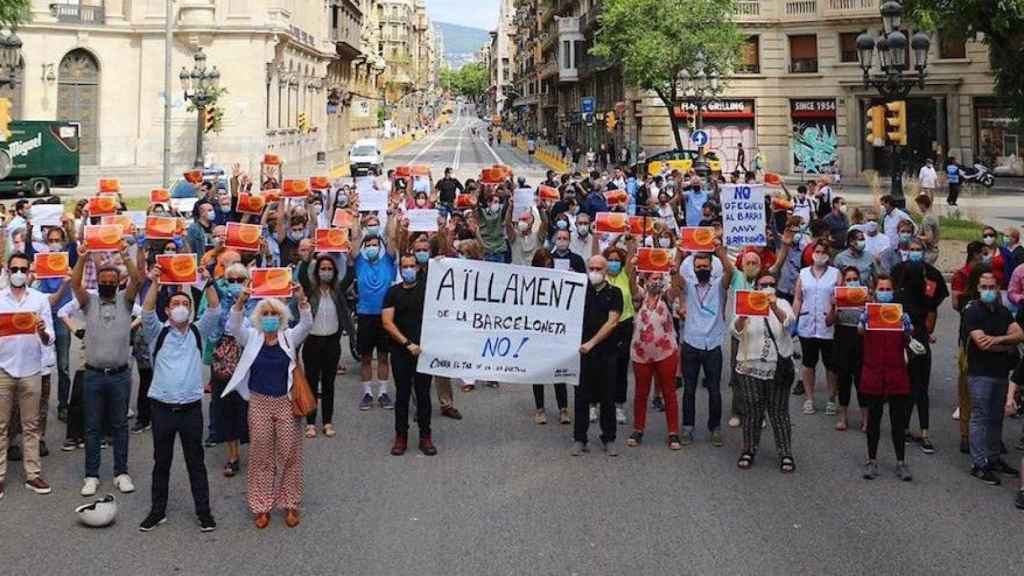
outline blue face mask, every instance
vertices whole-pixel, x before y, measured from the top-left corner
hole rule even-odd
[[[261,328],[264,333],[270,333],[277,332],[280,326],[280,319],[276,316],[265,316],[261,318]]]
[[[909,233],[900,233],[899,236],[899,240],[901,243],[905,243],[909,242],[912,238],[912,235]]]
[[[892,291],[877,291],[876,294],[876,298],[878,302],[883,303],[890,303],[893,301],[894,295]]]
[[[362,249],[362,253],[365,258],[372,261],[377,259],[379,256],[379,247],[375,246],[367,246]]]
[[[347,194],[340,194],[337,198],[336,204],[340,207],[345,207],[348,205],[349,199]]]
[[[227,291],[231,296],[236,297],[242,293],[244,286],[239,283],[228,283],[227,286]]]
[[[607,265],[607,269],[609,274],[614,276],[620,273],[622,268],[622,263],[619,261],[608,261]]]
[[[989,304],[995,303],[997,301],[999,293],[998,290],[979,290],[980,298],[984,303]]]
[[[565,230],[568,229],[568,222],[564,220],[559,220],[556,224],[557,229],[561,230]]]
[[[416,281],[417,277],[417,268],[402,268],[401,274],[403,281],[407,284],[412,284]]]
[[[365,229],[365,233],[368,237],[372,237],[379,236],[379,224],[374,226],[367,226]]]
[[[848,287],[860,287],[862,283],[858,280],[848,280],[850,281],[846,281],[845,286]]]
[[[430,255],[429,251],[416,251],[414,254],[416,260],[418,264],[424,264],[428,262]]]
[[[908,260],[911,262],[919,262],[923,260],[923,253],[920,251],[908,251]]]

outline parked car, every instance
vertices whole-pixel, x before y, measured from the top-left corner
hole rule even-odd
[[[644,172],[651,175],[658,175],[664,167],[670,170],[677,169],[684,172],[689,170],[698,157],[698,151],[685,149],[673,149],[667,151],[661,152],[648,157],[644,167]],[[713,172],[719,165],[719,160],[716,154],[711,151],[705,151],[705,158]]]

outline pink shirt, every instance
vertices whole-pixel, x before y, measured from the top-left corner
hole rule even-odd
[[[655,307],[651,308],[646,298],[637,309],[634,316],[634,332],[631,347],[631,360],[635,363],[651,363],[663,360],[673,355],[678,349],[676,335],[669,308],[663,299],[659,299]]]

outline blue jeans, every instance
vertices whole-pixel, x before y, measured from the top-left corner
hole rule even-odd
[[[484,260],[488,262],[505,263],[509,262],[507,258],[508,254],[507,250],[502,252],[494,253],[488,253],[484,255]]]
[[[682,429],[691,433],[695,424],[695,403],[696,391],[700,374],[702,367],[704,374],[704,384],[708,391],[709,400],[708,431],[714,431],[720,428],[722,412],[722,398],[720,388],[720,382],[722,370],[723,356],[721,347],[716,347],[710,350],[701,350],[683,342],[682,361],[682,367],[684,383],[683,404],[682,410],[683,420]]]
[[[71,335],[64,323],[59,321],[54,322],[56,355],[57,361],[58,391],[58,409],[67,409],[71,383],[69,369],[69,354],[71,342]]]
[[[985,467],[997,461],[1000,457],[1005,400],[1008,388],[1008,379],[968,375],[968,387],[971,403],[971,410],[969,432],[970,455],[974,466]]]
[[[85,425],[85,476],[98,478],[101,461],[101,452],[100,448],[104,419],[109,423],[113,439],[114,469],[114,476],[127,472],[128,450],[128,425],[127,414],[131,389],[131,370],[126,370],[116,374],[106,375],[100,372],[86,369],[82,393]]]

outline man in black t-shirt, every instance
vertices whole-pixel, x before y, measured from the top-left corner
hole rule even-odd
[[[963,314],[964,330],[968,338],[967,365],[968,386],[971,403],[971,417],[969,435],[970,453],[973,465],[971,474],[987,484],[996,485],[1001,483],[995,472],[1016,476],[1019,472],[1007,464],[1001,457],[1002,425],[1008,390],[1008,375],[1017,363],[1017,344],[1024,341],[1024,333],[1006,308],[1001,304],[999,286],[994,274],[987,271],[981,275],[978,286],[979,299],[969,303]]]
[[[454,203],[457,194],[462,192],[464,189],[463,185],[456,179],[451,177],[452,168],[446,168],[444,172],[444,176],[435,186],[439,194],[439,199],[442,204],[448,207],[452,207]]]
[[[420,353],[420,343],[425,294],[425,281],[421,280],[415,255],[406,253],[400,260],[401,283],[390,287],[385,297],[382,312],[382,325],[391,338],[391,365],[396,385],[395,422],[396,435],[390,453],[396,456],[404,454],[408,445],[408,415],[411,392],[415,389],[417,409],[417,423],[419,427],[419,448],[422,453],[429,456],[436,455],[437,451],[432,442],[430,426],[431,410],[430,390],[431,376],[416,371],[417,358]]]
[[[591,403],[599,403],[601,438],[606,453],[610,456],[618,456],[615,445],[616,429],[614,394],[614,376],[616,372],[615,342],[610,338],[616,327],[623,308],[623,299],[621,291],[608,283],[606,276],[607,262],[603,256],[596,255],[587,260],[588,281],[583,317],[580,372],[580,379],[574,395],[574,443],[571,454],[576,457],[588,451],[589,407]]]

